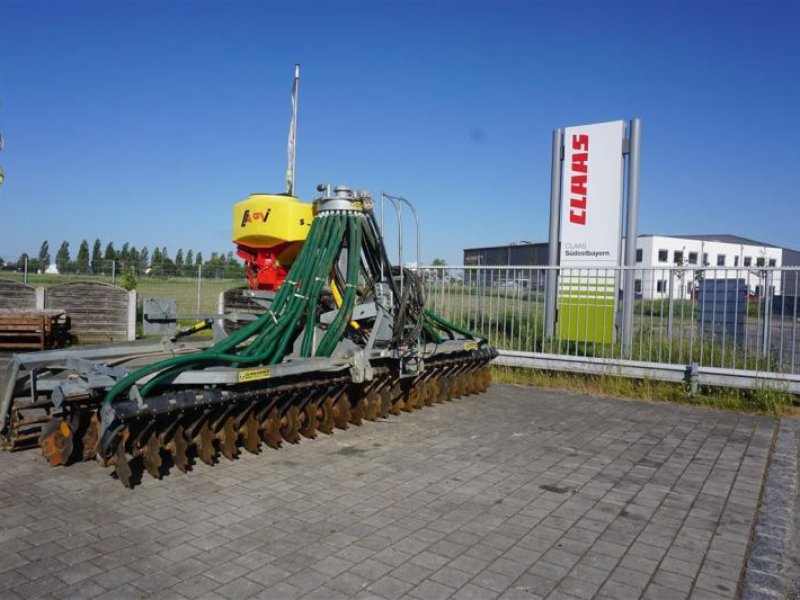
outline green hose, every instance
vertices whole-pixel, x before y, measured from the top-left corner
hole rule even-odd
[[[312,223],[308,236],[287,275],[287,279],[277,292],[267,312],[240,330],[202,352],[168,358],[131,372],[115,384],[107,393],[104,402],[109,404],[144,377],[155,374],[140,390],[144,398],[154,390],[172,381],[184,370],[223,364],[235,367],[276,363],[281,361],[298,335],[303,334],[300,355],[306,357],[311,355],[320,295],[333,270],[346,234],[347,238],[346,280],[339,309],[317,346],[315,356],[328,357],[333,353],[345,332],[356,305],[362,253],[375,263],[370,252],[383,250],[371,229],[365,226],[364,215],[332,212],[317,215]],[[443,340],[437,329],[454,339],[454,332],[475,340],[478,336],[452,323],[430,310],[425,309],[421,327],[424,336],[438,343]],[[370,248],[361,248],[365,241]]]
[[[321,340],[315,355],[326,357],[330,356],[341,338],[351,317],[355,306],[356,290],[360,269],[362,230],[357,217],[348,217],[348,259],[346,283],[341,305],[336,316]]]
[[[346,220],[339,218],[336,222],[336,228],[331,238],[337,240],[336,244],[331,243],[325,248],[326,252],[321,259],[313,281],[306,313],[305,329],[300,356],[305,357],[310,357],[313,344],[313,339],[320,294],[331,273],[339,246],[338,240],[340,240],[346,226]]]
[[[425,309],[425,316],[438,325],[447,330],[448,329],[465,336],[470,339],[481,338],[478,335],[466,329],[460,327],[449,321],[448,321],[430,309]]]
[[[109,404],[113,402],[117,396],[143,378],[151,374],[162,372],[142,387],[142,394],[145,395],[159,385],[171,380],[182,371],[195,366],[205,366],[222,363],[243,364],[259,364],[275,352],[274,343],[279,340],[281,322],[288,323],[283,318],[286,313],[293,314],[298,311],[294,307],[305,303],[295,295],[296,285],[299,281],[305,289],[309,284],[309,272],[315,261],[309,260],[317,252],[320,242],[330,226],[328,216],[313,220],[308,237],[287,276],[287,281],[281,286],[274,299],[270,310],[250,324],[205,351],[190,355],[169,358],[138,369],[125,376],[112,387],[106,395],[104,402]],[[257,336],[249,346],[236,352],[237,347],[255,335]],[[327,240],[330,245],[338,245],[338,241],[331,237]]]

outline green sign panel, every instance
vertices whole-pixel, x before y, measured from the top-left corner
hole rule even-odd
[[[615,290],[616,289],[614,276],[586,274],[585,270],[583,274],[561,274],[559,285],[558,320],[559,337],[562,339],[581,342],[612,343],[614,336]]]

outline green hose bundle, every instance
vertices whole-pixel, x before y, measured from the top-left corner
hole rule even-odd
[[[362,232],[360,220],[364,218],[356,213],[334,212],[318,214],[312,223],[307,239],[267,312],[245,327],[200,353],[170,358],[143,367],[125,376],[106,393],[105,403],[113,403],[116,398],[146,376],[157,374],[141,388],[140,393],[144,398],[159,386],[169,383],[184,370],[223,364],[237,367],[277,363],[284,358],[290,345],[304,328],[303,350],[309,355],[312,343],[317,306],[324,282],[329,278],[346,231],[348,235],[348,258],[347,283],[342,307],[320,343],[316,352],[317,356],[330,356],[349,321],[356,303],[356,284],[358,280]]]
[[[104,401],[109,405],[143,378],[154,375],[140,390],[140,396],[146,397],[159,387],[170,384],[182,371],[220,365],[236,367],[277,364],[289,354],[296,339],[301,335],[300,356],[311,357],[321,294],[334,272],[341,276],[336,265],[340,255],[346,248],[347,256],[341,305],[318,344],[315,355],[319,357],[330,357],[345,334],[359,298],[358,289],[361,274],[371,282],[387,270],[392,287],[400,271],[389,264],[372,214],[337,210],[320,212],[313,220],[308,236],[267,312],[248,325],[202,352],[165,359],[131,372],[109,390]],[[408,281],[401,295],[395,289],[395,330],[392,343],[396,346],[428,342],[442,343],[441,331],[451,340],[458,334],[474,339],[474,334],[453,324],[432,311],[425,309],[422,286],[416,274],[404,269],[402,273]]]

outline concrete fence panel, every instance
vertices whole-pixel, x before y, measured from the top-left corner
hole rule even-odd
[[[37,309],[36,296],[37,289],[21,282],[5,279],[0,279],[0,309],[29,310]]]
[[[135,319],[131,319],[131,303],[133,303],[135,317],[135,293],[110,284],[95,282],[71,282],[46,288],[45,307],[65,310],[70,317],[72,324],[71,331],[78,339],[79,343],[121,341],[133,339],[135,335]]]

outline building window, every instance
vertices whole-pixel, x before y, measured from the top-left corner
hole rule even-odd
[[[678,250],[674,251],[674,263],[678,265],[684,264],[683,263],[683,251],[676,251]]]
[[[747,257],[747,255],[744,259],[743,263],[744,267],[750,267],[752,264],[752,257]]]
[[[688,264],[695,265],[698,263],[698,253],[696,252],[689,252],[688,255]]]
[[[637,263],[641,263],[643,259],[643,250],[639,248],[636,251],[636,261]]]
[[[739,256],[734,256],[734,267],[738,267],[739,265]]]
[[[710,264],[708,260],[708,253],[703,253],[703,266],[707,266]]]
[[[658,280],[657,282],[656,291],[659,293],[664,293],[666,290],[666,280]]]
[[[635,293],[639,294],[642,293],[642,280],[640,279],[635,279],[635,285],[634,289]]]
[[[726,265],[725,264],[726,260],[726,256],[722,254],[718,254],[720,255],[717,255],[717,266],[721,267]]]
[[[776,265],[776,259],[769,259],[768,266],[771,267],[775,267]]]
[[[763,267],[766,263],[765,258],[763,257],[757,257],[756,262],[756,266],[761,267]]]
[[[669,254],[668,250],[664,249],[659,249],[658,254],[658,262],[664,263],[668,262],[668,254]]]

